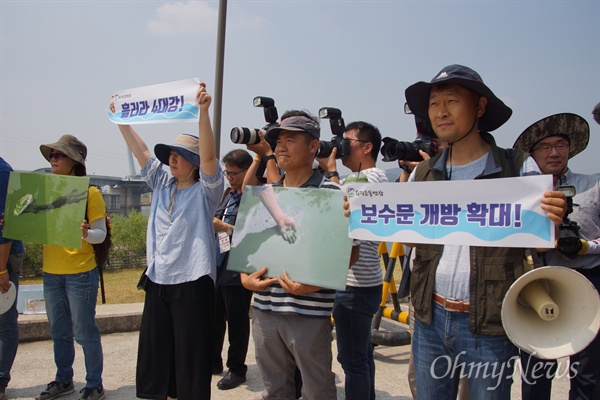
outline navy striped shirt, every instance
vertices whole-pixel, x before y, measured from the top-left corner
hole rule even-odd
[[[316,292],[299,295],[294,295],[284,290],[279,284],[275,283],[266,288],[265,291],[255,291],[254,296],[253,307],[263,311],[304,316],[329,318],[335,298],[336,291],[331,289],[321,289]],[[323,177],[323,175],[316,170],[306,183],[300,186],[302,188],[315,188],[334,189],[341,190],[339,185]],[[283,186],[284,176],[280,181],[273,183],[273,186]]]
[[[381,285],[383,281],[378,248],[380,242],[354,240],[360,247],[360,254],[358,260],[351,267],[348,273],[346,285],[352,287],[371,287]],[[378,168],[374,167],[360,171],[365,174],[369,182],[374,183],[388,182],[385,172]]]

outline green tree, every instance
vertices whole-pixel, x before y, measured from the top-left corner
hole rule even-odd
[[[110,266],[115,268],[124,267],[132,267],[141,266],[145,262],[146,248],[146,229],[148,222],[148,216],[134,210],[127,216],[117,215],[111,217],[112,235],[112,247],[110,257]]]
[[[43,245],[39,243],[28,242],[24,242],[25,250],[25,255],[23,263],[23,269],[20,275],[26,277],[31,276],[38,276],[42,274],[43,256]]]
[[[146,248],[146,229],[149,217],[133,210],[128,216],[115,215],[111,217],[112,235],[112,245],[109,258],[109,268],[123,268],[143,266],[145,264]],[[39,243],[25,242],[26,253],[25,254],[22,276],[38,276],[42,274],[43,256],[43,245]]]

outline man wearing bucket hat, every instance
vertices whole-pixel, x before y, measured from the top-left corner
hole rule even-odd
[[[153,191],[147,234],[147,268],[140,282],[146,293],[140,331],[136,378],[136,394],[138,398],[153,399],[177,398],[181,400],[209,400],[211,395],[212,357],[215,304],[216,254],[214,243],[213,218],[223,192],[222,169],[217,159],[208,109],[212,100],[203,82],[196,95],[200,112],[198,137],[186,134],[178,135],[172,145],[160,144],[155,146],[154,158],[144,142],[130,125],[118,125],[123,137],[142,168],[141,175]],[[162,165],[168,165],[172,178],[162,169]]]
[[[332,327],[330,316],[336,291],[298,283],[289,279],[286,273],[280,278],[264,278],[267,266],[252,274],[241,274],[242,284],[248,289],[254,291],[252,327],[256,358],[265,389],[262,399],[296,399],[295,376],[296,365],[301,372],[303,384],[302,393],[304,399],[336,399],[335,375],[332,371],[331,333]],[[267,133],[267,140],[277,143],[275,152],[279,166],[286,174],[272,186],[339,189],[338,185],[330,181],[312,168],[316,153],[319,147],[320,128],[318,119],[305,112],[293,110],[283,114],[280,127],[270,129]]]
[[[523,272],[524,249],[417,244],[410,288],[415,314],[415,328],[413,336],[413,346],[418,397],[428,399],[456,398],[458,379],[461,373],[467,376],[472,398],[499,399],[510,399],[510,389],[516,349],[506,336],[502,327],[500,314],[503,297],[510,286]],[[430,82],[419,82],[407,88],[405,94],[409,107],[416,116],[430,119],[434,131],[439,139],[447,142],[448,146],[442,153],[420,163],[410,176],[409,181],[490,179],[540,173],[534,161],[521,151],[506,151],[498,147],[489,132],[501,127],[513,113],[484,83],[479,74],[470,68],[459,65],[450,65],[441,70]],[[554,223],[560,224],[565,210],[564,194],[557,191],[547,191],[542,199],[542,207]],[[497,374],[486,374],[478,369],[496,367]]]
[[[568,161],[587,148],[589,137],[589,126],[586,120],[578,115],[570,113],[562,113],[549,116],[536,122],[523,131],[515,142],[514,147],[530,153],[543,173],[553,175],[555,187],[574,186],[576,191],[573,201],[573,210],[568,219],[577,223],[580,228],[577,233],[582,244],[578,254],[565,254],[560,247],[540,254],[542,265],[561,266],[575,269],[588,278],[600,292],[600,244],[598,240],[600,236],[600,184],[598,176],[580,174],[572,172],[568,167]],[[571,370],[570,375],[571,380],[570,399],[600,399],[600,336],[598,336],[582,351],[570,357]],[[548,360],[542,360],[521,351],[521,364],[526,375],[522,382],[522,395],[524,400],[531,399],[541,400],[550,398],[552,381],[550,377],[557,372],[557,365]],[[542,364],[546,369],[537,368]]]
[[[0,314],[0,400],[6,399],[5,390],[11,378],[10,372],[17,352],[19,338],[18,323],[17,296],[15,296],[13,303],[4,313]],[[15,293],[18,293],[19,277],[23,262],[25,249],[22,241],[18,240],[13,240],[4,237],[0,228],[0,292],[5,293],[9,291],[11,286],[14,286]],[[9,175],[12,170],[11,166],[0,156],[0,216],[4,213]]]

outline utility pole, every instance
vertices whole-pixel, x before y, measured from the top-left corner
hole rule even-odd
[[[217,158],[220,159],[221,117],[222,105],[223,83],[224,58],[225,48],[226,21],[227,7],[227,0],[220,0],[219,2],[217,42],[216,57],[215,80],[213,110],[213,133],[215,137],[215,146]]]

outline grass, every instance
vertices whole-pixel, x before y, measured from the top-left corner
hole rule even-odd
[[[139,268],[116,269],[104,270],[104,280],[106,304],[113,304],[136,303],[144,301],[145,292],[137,289],[136,286],[145,267],[137,267]],[[19,285],[27,285],[42,284],[42,277],[28,277],[19,279]],[[401,278],[401,265],[397,261],[394,270],[394,278],[397,286]],[[101,294],[99,289],[98,296],[98,304],[101,304]],[[381,264],[385,271],[385,266],[382,260]]]
[[[145,292],[137,289],[136,286],[144,269],[142,266],[141,268],[113,269],[104,271],[104,280],[106,304],[138,303],[144,301]],[[28,278],[22,278],[18,281],[20,285],[25,285],[42,284],[42,277],[30,277]],[[98,294],[98,304],[101,304],[101,292],[99,289]]]

